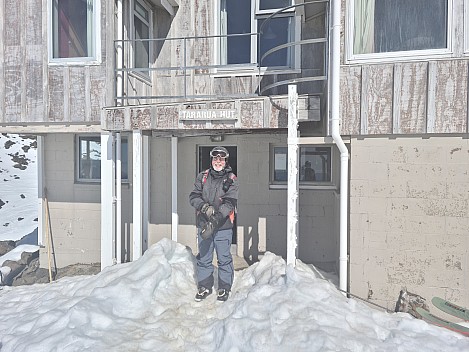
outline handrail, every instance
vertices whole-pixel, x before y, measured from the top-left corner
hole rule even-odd
[[[261,55],[261,42],[264,28],[272,20],[277,17],[283,17],[287,11],[313,4],[327,4],[319,9],[327,14],[329,0],[314,0],[299,4],[292,5],[279,10],[263,19],[258,32],[237,34],[155,38],[156,39],[122,39],[114,40],[116,51],[121,50],[120,60],[116,59],[114,73],[115,83],[121,82],[122,87],[116,89],[114,98],[117,106],[119,102],[124,105],[142,104],[142,101],[157,101],[177,99],[195,100],[215,98],[222,96],[230,97],[235,96],[244,96],[249,97],[267,94],[273,88],[284,87],[293,82],[301,83],[305,82],[324,81],[328,79],[327,60],[328,30],[324,28],[324,37],[313,38],[286,42],[269,49]],[[189,47],[197,54],[197,49],[206,50],[211,40],[214,47],[220,46],[221,41],[230,38],[247,36],[251,38],[255,35],[257,43],[257,58],[256,62],[241,64],[222,64],[218,62],[214,62],[211,56],[189,56]],[[224,77],[239,76],[240,72],[257,80],[252,90],[246,89],[245,93],[233,92],[229,93],[229,89],[221,89],[218,94],[210,83],[198,91],[189,88],[194,86],[203,76]],[[155,43],[154,47],[161,51],[171,50],[171,59],[166,55],[156,57],[154,63],[144,67],[133,67],[132,48],[137,43]],[[262,64],[271,55],[285,49],[296,50],[291,59],[292,66],[269,67]],[[320,49],[323,59],[317,60],[314,67],[295,66],[295,61],[303,60],[303,55],[297,52],[308,53],[306,45],[314,46],[319,44],[324,46]],[[157,89],[154,85],[155,79],[168,79],[168,83],[180,90],[162,89],[165,94],[158,94]],[[314,86],[316,90],[321,90],[320,86]],[[289,75],[282,78],[277,75]],[[318,91],[311,94],[322,94]],[[170,49],[165,48],[170,44]]]

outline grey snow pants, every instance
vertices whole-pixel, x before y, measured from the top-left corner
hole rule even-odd
[[[199,252],[197,256],[197,275],[198,287],[212,288],[214,284],[213,271],[214,273],[213,257],[214,248],[217,254],[218,270],[218,289],[231,290],[234,274],[234,269],[232,256],[230,251],[231,247],[233,231],[232,229],[226,229],[215,232],[214,235],[209,238],[204,240],[200,235],[200,228],[198,234],[198,244]]]

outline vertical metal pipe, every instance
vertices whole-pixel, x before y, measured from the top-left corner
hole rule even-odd
[[[122,70],[124,66],[124,41],[123,12],[123,0],[117,0],[117,36],[118,42],[116,49],[116,68],[115,72],[116,92],[116,106],[120,106],[124,105],[122,98],[124,94],[124,78],[123,80],[124,71]]]
[[[332,0],[332,7],[331,36],[332,43],[331,56],[331,63],[330,67],[331,71],[330,79],[331,83],[331,105],[332,137],[340,152],[341,167],[340,168],[340,204],[339,219],[340,223],[339,234],[339,286],[341,290],[347,291],[348,273],[348,183],[348,161],[349,155],[348,150],[340,134],[340,118],[339,114],[340,96],[340,27],[341,5],[341,0]]]
[[[133,157],[133,209],[133,231],[132,260],[134,261],[140,258],[142,254],[142,223],[143,219],[142,204],[143,183],[142,177],[143,173],[142,158],[142,131],[138,130],[134,130],[132,133],[133,143],[132,153]]]
[[[298,241],[298,216],[299,204],[298,199],[299,195],[298,158],[298,134],[297,103],[298,97],[296,85],[288,85],[288,165],[287,208],[287,265],[296,265]]]
[[[121,207],[122,199],[122,163],[121,140],[121,133],[117,131],[116,136],[116,258],[116,263],[122,263],[122,227],[121,223],[122,213]]]
[[[178,209],[177,198],[178,188],[177,184],[178,180],[177,174],[178,170],[177,166],[178,142],[178,137],[173,136],[171,139],[171,165],[172,187],[171,193],[172,205],[172,221],[171,234],[172,240],[177,242],[178,238],[178,225],[179,221],[178,216]]]

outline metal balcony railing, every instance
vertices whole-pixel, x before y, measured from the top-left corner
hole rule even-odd
[[[328,55],[328,36],[329,2],[325,0],[316,0],[290,6],[278,11],[263,19],[257,33],[202,36],[170,37],[140,40],[115,40],[115,106],[149,104],[159,102],[176,102],[214,99],[243,98],[264,95],[286,94],[288,84],[297,83],[299,94],[324,94],[327,89]],[[269,27],[274,20],[291,14],[296,23],[292,28],[301,28],[300,33],[294,33],[294,38],[273,47],[266,44],[271,34]],[[233,39],[250,37],[248,50],[256,51],[256,55],[251,55],[250,63],[236,64],[226,62],[226,48]]]

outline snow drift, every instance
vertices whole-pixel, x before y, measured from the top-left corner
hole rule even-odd
[[[390,314],[372,309],[362,303],[345,297],[329,282],[315,275],[310,267],[300,262],[295,268],[287,266],[281,257],[268,253],[259,262],[240,272],[236,272],[232,295],[226,303],[217,302],[213,294],[203,302],[195,302],[195,259],[190,249],[178,243],[165,239],[152,246],[138,261],[112,266],[94,276],[65,278],[50,284],[3,288],[0,292],[0,348],[2,352],[41,351],[295,351],[469,351],[469,339],[455,333],[429,325],[404,313]]]

